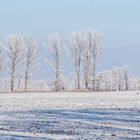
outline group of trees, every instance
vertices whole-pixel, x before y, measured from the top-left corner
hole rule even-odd
[[[96,82],[97,83],[96,87],[98,91],[125,91],[140,90],[140,79],[137,78],[130,75],[129,68],[126,66],[118,66],[120,67],[115,67],[111,70],[107,70],[99,73],[98,74]]]
[[[28,36],[24,38],[20,35],[15,34],[13,35],[9,35],[6,40],[6,45],[7,46],[3,45],[4,52],[5,51],[3,54],[5,53],[6,57],[3,58],[7,58],[6,67],[7,70],[9,74],[10,79],[10,90],[13,91],[14,91],[15,86],[15,82],[18,78],[19,80],[18,85],[18,89],[20,88],[20,84],[21,78],[24,78],[24,90],[27,90],[29,82],[30,82],[30,78],[33,70],[34,70],[35,62],[37,54],[36,47],[36,41],[30,36]],[[1,62],[2,60],[4,65],[4,59],[1,58]],[[3,67],[4,69],[4,66]]]
[[[114,67],[112,70],[104,71],[98,74],[100,82],[98,83],[100,83],[99,90],[104,91],[104,90],[107,91],[126,91],[131,89],[130,83],[130,79],[128,78],[130,78],[129,71],[127,66],[123,66],[119,67]]]
[[[0,73],[7,71],[6,77],[1,78],[1,87],[5,84],[5,90],[15,91],[16,90],[21,90],[25,91],[30,90],[33,86],[34,90],[39,89],[39,90],[46,89],[44,90],[50,89],[55,91],[66,90],[64,89],[70,90],[68,89],[76,90],[74,89],[80,90],[105,91],[117,91],[136,90],[140,88],[140,80],[129,75],[128,66],[116,67],[111,70],[98,73],[96,70],[97,66],[97,62],[100,51],[100,35],[98,32],[91,30],[84,30],[82,31],[78,31],[74,32],[69,35],[69,39],[67,43],[66,51],[72,63],[73,70],[74,74],[73,78],[64,78],[62,71],[62,64],[61,59],[62,55],[61,50],[63,44],[60,37],[58,33],[53,33],[48,36],[47,41],[45,41],[44,46],[47,51],[51,57],[47,62],[45,67],[51,65],[54,75],[54,79],[51,81],[33,79],[32,75],[35,70],[37,66],[37,62],[38,54],[37,46],[38,46],[36,41],[33,37],[29,36],[24,37],[18,34],[12,34],[7,37],[5,42],[0,43]]]
[[[73,63],[73,67],[75,72],[75,76],[76,84],[75,84],[77,89],[80,89],[80,77],[82,76],[84,79],[85,87],[86,89],[90,89],[95,90],[94,83],[95,85],[96,69],[97,60],[100,48],[99,45],[100,38],[99,33],[98,33],[94,31],[82,31],[80,32],[76,32],[72,33],[72,35],[69,47],[69,51],[68,51],[70,56]]]

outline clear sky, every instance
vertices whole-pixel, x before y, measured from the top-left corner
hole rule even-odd
[[[139,64],[140,52],[140,0],[0,0],[0,35],[1,41],[8,33],[14,33],[31,34],[35,37],[39,44],[40,51],[44,43],[42,43],[47,37],[48,33],[53,32],[59,32],[63,39],[65,34],[75,30],[88,29],[92,29],[96,30],[101,33],[101,38],[102,52],[101,56],[99,60],[98,71],[102,70],[109,69],[116,65],[120,65],[127,64],[130,68],[131,72],[135,75],[140,76],[140,62]],[[67,62],[64,61],[66,71],[70,71],[67,69],[71,69],[69,64],[67,67]],[[47,72],[41,68],[37,71],[42,71],[42,75],[38,75],[41,77]]]

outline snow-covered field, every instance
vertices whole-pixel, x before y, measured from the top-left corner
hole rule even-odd
[[[95,140],[93,139],[101,140],[132,139],[136,140],[140,140],[140,92],[130,92],[90,93],[67,93],[8,93],[0,93],[0,140],[64,140]]]

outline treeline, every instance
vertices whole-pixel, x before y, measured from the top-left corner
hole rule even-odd
[[[99,88],[99,91],[133,91],[140,90],[140,79],[139,79],[135,77],[131,76],[129,70],[127,66],[123,66],[119,67],[115,67],[111,70],[104,71],[99,73],[97,77],[99,80],[97,88]]]
[[[67,78],[63,76],[62,67],[63,66],[61,60],[62,55],[61,50],[63,44],[60,37],[58,33],[53,33],[48,36],[47,41],[43,44],[46,50],[51,56],[50,61],[49,59],[44,67],[48,67],[51,66],[54,75],[54,79],[50,81],[46,80],[40,80],[34,79],[33,74],[35,70],[38,66],[36,61],[38,57],[38,52],[37,47],[38,45],[36,41],[33,37],[29,36],[24,37],[24,36],[17,34],[12,34],[7,37],[5,42],[1,42],[0,47],[0,58],[1,82],[0,86],[2,91],[25,91],[38,90],[43,91],[49,90],[53,91],[72,90],[78,90],[104,91],[118,91],[135,90],[139,89],[139,79],[133,78],[129,75],[128,68],[126,67],[120,67],[112,69],[114,70],[97,73],[96,69],[97,67],[98,57],[100,53],[101,48],[100,47],[100,35],[98,32],[91,30],[84,30],[82,31],[77,31],[69,34],[68,40],[65,51],[68,55],[72,63],[73,71],[74,74],[72,78]],[[2,75],[5,71],[8,73],[5,78]]]

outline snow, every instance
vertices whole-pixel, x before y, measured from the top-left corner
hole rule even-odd
[[[0,140],[14,139],[15,140],[39,140],[37,139],[44,140],[74,140],[85,139],[89,140],[98,139],[102,140],[114,139],[112,140],[121,139],[140,139],[140,96],[139,92],[115,92],[87,93],[73,93],[69,92],[65,93],[55,93],[49,92],[51,93],[0,93]]]

